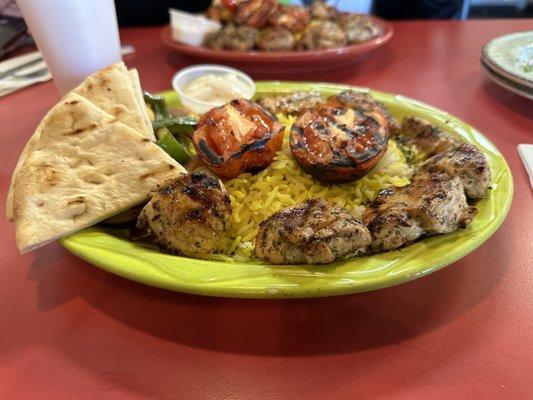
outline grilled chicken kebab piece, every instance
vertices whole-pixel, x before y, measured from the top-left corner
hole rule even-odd
[[[387,188],[381,191],[376,199],[369,207],[364,216],[364,222],[368,227],[372,237],[372,247],[375,253],[392,250],[406,245],[424,236],[451,233],[460,227],[465,228],[471,221],[477,212],[476,208],[468,206],[461,181],[458,177],[451,177],[442,173],[435,174],[424,174],[418,177],[410,184],[404,187]]]
[[[228,25],[213,33],[207,37],[206,42],[208,46],[214,49],[221,50],[246,51],[250,50],[254,47],[257,36],[257,29],[249,26],[242,26]]]
[[[187,256],[198,258],[208,258],[214,251],[219,240],[225,236],[228,227],[231,214],[230,200],[228,194],[221,181],[209,175],[199,172],[182,175],[155,194],[143,209],[137,222],[137,230],[152,238],[162,250],[175,254],[183,254]]]
[[[321,199],[312,199],[304,203],[281,210],[271,216],[261,223],[259,230],[255,238],[255,256],[271,264],[320,264],[329,263],[341,257],[354,253],[370,244],[371,238],[367,228],[345,209],[334,206]]]
[[[428,157],[444,152],[458,146],[463,143],[425,120],[417,117],[407,117],[402,120],[400,132],[397,138],[399,143],[408,146],[414,145],[418,150],[422,152]]]
[[[309,7],[309,11],[312,18],[320,20],[334,20],[338,17],[339,13],[336,8],[327,4],[322,1],[314,1]]]
[[[269,51],[286,51],[290,50],[294,47],[295,41],[293,34],[288,30],[284,28],[266,28],[259,32],[257,36],[255,41],[256,45],[260,50]]]
[[[380,29],[376,26],[368,16],[364,14],[352,13],[341,13],[337,21],[345,33],[348,43],[359,43],[367,41],[377,36],[381,33]]]
[[[372,236],[372,247],[375,253],[399,248],[416,240],[420,237],[453,232],[458,228],[465,228],[477,213],[476,209],[468,205],[466,197],[478,199],[483,197],[490,184],[491,174],[487,159],[480,150],[470,144],[459,141],[426,121],[413,117],[403,119],[399,140],[408,145],[414,145],[430,157],[416,169],[412,183],[404,187],[381,190],[378,196],[365,213],[364,220]]]
[[[483,197],[491,182],[491,172],[485,155],[475,146],[458,140],[422,119],[413,117],[402,120],[401,137],[402,144],[414,145],[424,153],[430,156],[417,170],[415,174],[424,173],[436,173],[440,172],[460,178],[466,194],[470,198],[478,199]]]
[[[312,91],[308,92],[296,92],[285,95],[261,98],[256,102],[273,114],[277,114],[281,113],[291,115],[297,115],[304,111],[307,111],[312,109],[324,102],[324,100],[320,92]]]
[[[466,196],[470,198],[477,199],[483,198],[486,191],[489,187],[491,183],[491,172],[486,158],[481,151],[471,144],[464,143],[456,147],[436,155],[427,160],[418,168],[417,173],[433,173],[442,172],[451,176],[455,176],[459,177],[463,186]]]

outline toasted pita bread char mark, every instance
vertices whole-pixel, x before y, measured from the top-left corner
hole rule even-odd
[[[144,101],[139,102],[139,95],[142,100],[142,93],[136,72],[129,73],[124,63],[120,62],[109,66],[89,76],[86,80],[72,91],[86,98],[108,113],[117,117],[120,116],[120,120],[127,125],[139,132],[143,136],[155,141],[154,133],[145,108]]]
[[[13,189],[13,205],[16,241],[21,253],[25,253],[126,210],[147,200],[159,185],[186,172],[184,168],[176,162],[158,146],[126,125],[115,120],[112,116],[77,94],[71,92],[49,113],[41,125],[40,134],[34,138],[33,150],[22,161]],[[79,119],[83,121],[86,127],[74,135],[65,135]]]
[[[125,123],[137,131],[141,135],[153,141],[155,137],[149,117],[146,111],[146,107],[143,97],[138,74],[135,69],[127,71],[127,77],[124,73],[125,66],[122,62],[108,67],[91,75],[85,82],[81,84],[75,89],[96,105],[105,111],[108,106],[112,107],[123,102],[125,109],[140,115],[140,118],[135,118],[136,123],[129,123],[125,120],[129,113],[123,115],[117,116],[117,120]],[[26,145],[20,157],[13,173],[6,202],[6,216],[9,221],[13,221],[13,188],[15,179],[19,169],[26,156],[33,151],[43,125],[53,111],[55,107],[47,113]],[[116,87],[120,95],[111,96],[106,93],[103,97],[98,95],[91,78],[101,76],[106,74],[110,74],[109,83],[111,88]],[[61,104],[71,106],[78,104],[79,100],[73,99]],[[116,85],[113,81],[117,81]]]

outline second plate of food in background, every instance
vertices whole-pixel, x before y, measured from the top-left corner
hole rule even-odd
[[[481,57],[486,67],[490,69],[492,73],[526,88],[533,90],[533,31],[524,31],[502,36],[492,40],[483,47]]]
[[[230,65],[238,67],[248,72],[254,72],[265,73],[273,71],[277,73],[294,73],[331,70],[354,63],[364,54],[384,45],[393,36],[393,29],[387,22],[375,17],[370,17],[372,21],[379,29],[381,33],[375,38],[362,43],[343,46],[336,48],[316,50],[273,52],[257,51],[239,51],[217,50],[202,46],[196,47],[179,43],[173,40],[170,26],[165,27],[162,32],[162,39],[165,44],[180,54],[192,57],[196,59]]]

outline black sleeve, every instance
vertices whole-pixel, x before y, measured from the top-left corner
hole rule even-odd
[[[192,12],[200,12],[206,10],[210,4],[212,0],[115,0],[116,11],[119,25],[122,26],[145,25],[157,25],[169,23],[168,8],[174,8]]]

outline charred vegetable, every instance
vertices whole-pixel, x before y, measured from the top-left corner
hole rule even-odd
[[[381,112],[382,107],[369,96],[355,94],[348,99],[353,100],[359,99],[361,104],[355,101],[346,101],[343,95],[330,97],[327,102],[301,115],[293,124],[290,135],[290,144],[293,155],[301,167],[317,179],[332,183],[353,181],[363,176],[377,163],[384,153],[387,147],[389,132],[389,125],[388,114]],[[375,107],[368,107],[370,100]]]
[[[187,148],[188,143],[190,143],[190,136],[194,130],[197,120],[191,117],[174,117],[168,109],[164,97],[144,92],[144,98],[145,102],[150,108],[154,115],[154,119],[152,123],[157,139],[157,144],[167,152],[172,158],[181,163],[187,162],[191,156]]]
[[[165,128],[162,128],[155,132],[158,139],[156,143],[168,154],[175,160],[180,163],[185,163],[189,160],[191,156],[185,145],[179,141],[171,134],[169,130]]]
[[[194,131],[194,127],[198,121],[194,118],[190,117],[175,117],[171,116],[154,120],[152,124],[155,131],[156,129],[163,128],[167,128],[173,135],[180,134],[184,134],[191,135]]]
[[[155,95],[145,91],[143,93],[144,101],[150,108],[153,112],[155,116],[155,120],[162,118],[171,117],[170,113],[167,108],[166,102],[163,96]]]
[[[245,99],[236,99],[223,106],[215,108],[204,114],[197,125],[193,137],[193,142],[200,159],[214,172],[221,177],[230,179],[236,177],[243,172],[257,172],[269,166],[276,152],[280,150],[283,139],[283,127],[274,117],[261,107]]]

